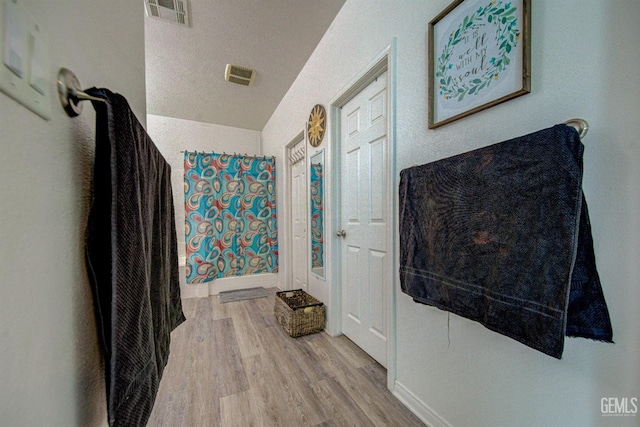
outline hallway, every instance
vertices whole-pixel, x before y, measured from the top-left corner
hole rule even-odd
[[[182,300],[187,321],[172,333],[171,353],[148,426],[423,426],[421,422],[387,390],[385,370],[344,336],[333,338],[323,332],[294,339],[288,336],[275,319],[273,311],[276,288],[270,288],[266,298],[220,304],[217,296]]]

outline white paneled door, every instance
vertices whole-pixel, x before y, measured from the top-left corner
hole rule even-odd
[[[387,362],[387,341],[388,331],[387,318],[389,286],[391,286],[391,255],[388,251],[389,228],[392,224],[388,192],[391,178],[388,166],[388,140],[387,129],[388,113],[387,72],[385,72],[344,105],[341,110],[341,229],[338,233],[342,240],[341,268],[342,298],[342,329],[344,334],[384,366]]]
[[[293,228],[292,226],[292,243],[293,249],[292,253],[293,289],[302,289],[308,292],[308,285],[307,260],[308,256],[307,235],[307,204],[306,161],[302,158],[291,166],[291,189],[292,197],[290,201],[291,207]]]

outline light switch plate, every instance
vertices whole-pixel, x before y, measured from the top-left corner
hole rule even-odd
[[[0,0],[0,43],[2,58],[0,65],[0,90],[46,120],[51,119],[51,109],[50,80],[49,39],[45,30],[35,22],[31,18],[24,10],[19,0]]]
[[[3,24],[3,64],[21,79],[25,78],[26,57],[27,47],[25,37],[27,33],[27,28],[23,16],[11,2],[4,5]]]

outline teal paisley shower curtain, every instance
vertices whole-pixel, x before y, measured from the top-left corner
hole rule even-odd
[[[275,190],[275,160],[271,158],[209,153],[184,152],[184,168],[186,261],[187,284],[208,282],[217,278],[276,272],[278,268],[278,253]]]
[[[324,215],[323,202],[323,164],[311,164],[311,174],[310,178],[311,188],[311,228],[312,250],[312,267],[320,267],[324,266],[323,257],[324,259],[323,250],[324,245],[323,238],[324,233],[323,228],[323,219]]]

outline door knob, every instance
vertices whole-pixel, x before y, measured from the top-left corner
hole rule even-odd
[[[341,237],[345,237],[346,235],[346,231],[344,230],[339,230],[336,234],[336,236]]]

